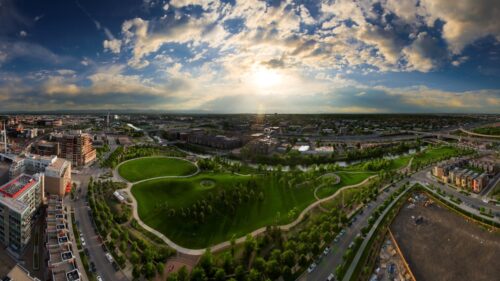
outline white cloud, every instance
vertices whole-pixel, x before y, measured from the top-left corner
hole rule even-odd
[[[26,31],[22,30],[21,30],[19,34],[21,37],[26,37],[28,34]]]
[[[104,40],[103,42],[103,46],[105,50],[108,50],[116,54],[120,53],[121,46],[122,42],[120,40],[116,39],[111,39],[113,40]]]

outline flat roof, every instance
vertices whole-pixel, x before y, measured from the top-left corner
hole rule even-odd
[[[34,177],[24,174],[22,174],[6,184],[1,187],[0,188],[0,192],[5,196],[3,197],[17,198],[21,193],[29,188],[34,185],[37,181]]]

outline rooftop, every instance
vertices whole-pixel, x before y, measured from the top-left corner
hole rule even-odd
[[[37,181],[34,177],[24,174],[22,174],[16,178],[1,187],[0,188],[0,193],[4,195],[4,197],[17,198],[21,193],[29,188],[34,185]]]

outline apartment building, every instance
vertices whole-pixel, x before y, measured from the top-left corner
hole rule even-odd
[[[45,190],[47,193],[62,196],[71,190],[71,162],[65,159],[54,156],[45,156],[28,154],[24,157],[14,157],[9,172],[9,176],[11,179],[23,174],[45,173],[44,181],[45,185]]]
[[[31,237],[31,233],[32,227],[35,221],[35,217],[42,203],[42,199],[44,191],[43,174],[36,174],[32,176],[26,174],[22,174],[17,177],[6,184],[0,187],[0,242],[4,244],[12,254],[19,256],[23,252]]]
[[[47,263],[50,278],[54,281],[77,281],[82,278],[78,269],[76,259],[72,247],[70,232],[68,227],[67,214],[61,198],[57,195],[51,195],[48,199],[48,205],[47,207],[45,239]]]

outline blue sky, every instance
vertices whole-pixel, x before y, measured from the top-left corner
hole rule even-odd
[[[0,0],[0,110],[117,109],[150,109],[171,111],[241,113],[280,112],[303,113],[452,112],[500,113],[500,2],[495,0],[443,0],[319,1],[294,0],[278,1],[200,0],[72,1]]]

